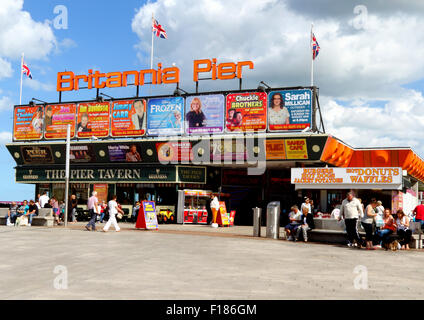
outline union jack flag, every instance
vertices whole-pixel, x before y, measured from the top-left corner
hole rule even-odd
[[[24,63],[23,62],[22,68],[22,72],[31,79],[32,79],[32,75],[30,70],[28,66]]]
[[[158,37],[162,38],[167,39],[167,35],[165,30],[163,28],[158,22],[157,20],[153,19],[152,22],[152,32]]]
[[[318,56],[320,49],[320,47],[313,32],[311,32],[311,43],[313,54],[313,61]]]

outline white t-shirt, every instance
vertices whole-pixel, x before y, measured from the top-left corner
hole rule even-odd
[[[292,221],[289,223],[294,224],[299,224],[301,222],[301,218],[302,214],[300,211],[294,212],[295,211],[291,211],[289,215],[290,219],[294,219],[297,221]]]
[[[42,195],[41,197],[40,195],[39,202],[41,207],[44,208],[44,205],[49,202],[49,197],[46,195]]]
[[[112,215],[116,215],[118,212],[117,207],[118,205],[116,201],[114,200],[110,200],[108,203],[109,210],[109,214]]]

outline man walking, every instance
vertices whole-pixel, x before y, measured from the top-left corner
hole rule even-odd
[[[355,239],[359,249],[362,244],[362,240],[359,235],[357,227],[357,223],[358,219],[364,215],[362,205],[360,201],[356,198],[354,196],[353,192],[347,192],[347,198],[343,200],[340,210],[340,215],[338,219],[339,221],[343,218],[345,219],[346,231],[349,243],[348,244],[349,247],[353,246],[354,241]]]
[[[98,203],[97,192],[93,191],[91,196],[88,200],[87,207],[89,211],[90,216],[90,220],[88,224],[84,227],[89,231],[90,231],[90,226],[92,227],[91,231],[96,231],[95,222],[96,224],[97,214],[99,214]]]
[[[119,207],[116,201],[117,197],[116,195],[113,195],[112,199],[108,203],[109,215],[109,219],[103,229],[104,232],[107,232],[112,223],[117,233],[118,232],[120,231],[120,227],[118,226],[117,221],[115,216],[118,212],[122,214],[124,213],[122,209],[120,208]]]

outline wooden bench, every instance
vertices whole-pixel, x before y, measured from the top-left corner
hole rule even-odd
[[[32,226],[40,226],[53,227],[54,223],[53,210],[50,208],[42,208],[38,210],[38,216],[33,216]],[[0,208],[0,225],[5,225],[6,223],[6,219],[5,217],[8,213],[9,208]]]

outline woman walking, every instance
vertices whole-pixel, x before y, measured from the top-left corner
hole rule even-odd
[[[112,199],[108,203],[109,219],[104,228],[103,227],[103,232],[107,232],[112,223],[117,233],[118,232],[120,231],[120,227],[119,227],[115,216],[118,212],[122,214],[124,213],[121,208],[120,209],[116,201],[117,197],[116,195],[113,195]]]

